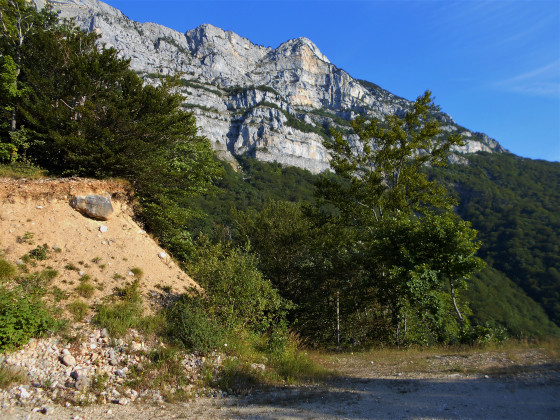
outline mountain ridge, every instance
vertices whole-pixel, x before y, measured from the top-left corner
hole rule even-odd
[[[207,136],[220,157],[230,159],[240,154],[253,156],[262,161],[276,161],[282,164],[297,166],[317,173],[329,169],[329,155],[321,143],[331,128],[342,131],[351,141],[357,139],[350,127],[350,121],[359,115],[381,119],[388,114],[403,114],[411,106],[411,102],[395,95],[370,82],[354,79],[344,70],[331,63],[312,41],[304,37],[287,40],[275,48],[261,46],[231,31],[227,31],[210,24],[204,24],[182,33],[155,23],[141,23],[131,20],[116,8],[96,0],[59,0],[51,2],[64,18],[72,18],[81,29],[100,34],[100,43],[117,49],[123,57],[131,59],[131,67],[150,83],[157,83],[157,76],[180,73],[184,84],[180,92],[185,96],[184,109],[194,112],[201,134]],[[454,151],[458,153],[471,153],[482,151],[503,153],[505,149],[496,141],[481,133],[474,133],[456,124],[448,114],[439,111],[436,116],[440,120],[444,131],[464,134],[466,145]],[[39,9],[45,4],[45,0],[34,0]]]

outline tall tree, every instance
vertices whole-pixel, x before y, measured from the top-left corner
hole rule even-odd
[[[0,45],[3,57],[10,57],[15,64],[2,73],[2,89],[15,83],[27,91],[16,102],[18,124],[29,137],[26,146],[29,159],[54,173],[69,175],[126,178],[134,185],[142,210],[142,216],[148,228],[159,233],[161,242],[172,249],[178,257],[185,258],[192,244],[185,227],[192,212],[186,206],[187,198],[212,189],[213,180],[219,172],[209,141],[198,134],[194,115],[181,110],[183,97],[175,91],[179,80],[171,78],[158,80],[155,84],[145,84],[129,67],[129,61],[119,58],[117,51],[97,44],[98,35],[80,31],[67,22],[58,22],[56,16],[49,9],[38,12],[21,0],[0,0],[6,9],[2,9],[3,37]],[[11,119],[11,115],[2,114],[1,124]],[[3,105],[10,99],[2,96]]]
[[[324,176],[318,184],[319,203],[334,205],[338,213],[331,221],[356,231],[356,242],[352,246],[356,253],[353,261],[363,268],[363,274],[352,281],[351,293],[369,297],[358,305],[377,309],[378,317],[388,317],[392,326],[393,341],[397,343],[409,340],[421,341],[448,340],[450,335],[457,334],[456,321],[463,322],[464,318],[457,300],[457,290],[467,277],[481,265],[475,253],[479,245],[474,239],[476,234],[469,226],[452,215],[454,202],[442,186],[428,180],[422,170],[426,166],[446,166],[449,150],[463,142],[459,136],[445,134],[433,114],[439,110],[432,101],[431,94],[428,90],[419,97],[403,116],[389,115],[383,121],[361,118],[354,121],[353,126],[360,139],[352,144],[337,133],[325,145],[332,154],[331,166],[339,177]],[[453,308],[456,318],[451,317],[448,308]],[[348,283],[348,279],[342,278],[338,281]]]

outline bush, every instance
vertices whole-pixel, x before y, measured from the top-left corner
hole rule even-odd
[[[136,328],[142,325],[143,319],[142,297],[139,288],[139,281],[136,280],[132,283],[128,283],[122,288],[116,288],[113,300],[104,304],[98,305],[96,309],[97,313],[93,320],[100,328],[106,328],[111,335],[117,336],[121,336],[125,334],[129,328]]]
[[[46,260],[48,257],[48,245],[46,244],[41,245],[43,246],[38,246],[34,249],[29,252],[29,256],[34,259],[39,260]]]
[[[34,293],[28,293],[19,286],[11,289],[0,287],[0,350],[12,350],[17,348],[26,343],[30,338],[39,337],[55,325],[55,321],[52,315],[43,302],[38,294]]]
[[[212,316],[208,312],[205,303],[201,297],[190,297],[184,294],[180,299],[171,306],[166,312],[166,316],[168,327],[168,335],[171,340],[177,344],[181,345],[190,350],[206,353],[222,346],[225,335],[225,331]]]
[[[202,241],[197,261],[191,266],[194,276],[202,285],[208,293],[210,307],[217,315],[225,326],[231,330],[246,328],[253,331],[263,333],[273,329],[284,322],[287,311],[293,307],[291,303],[280,296],[278,292],[257,268],[256,258],[246,251],[236,248],[229,248],[220,244],[216,245],[210,245]]]

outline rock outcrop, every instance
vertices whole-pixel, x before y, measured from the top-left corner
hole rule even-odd
[[[359,115],[380,118],[388,114],[401,114],[409,108],[410,102],[394,95],[372,83],[355,79],[331,63],[308,38],[292,39],[275,48],[260,46],[234,33],[206,24],[182,33],[154,23],[141,23],[132,21],[115,8],[96,0],[54,0],[52,5],[61,12],[61,17],[73,18],[82,29],[99,33],[101,43],[114,48],[131,60],[131,67],[145,78],[148,83],[153,82],[159,75],[180,73],[183,80],[184,108],[195,113],[201,133],[208,137],[222,158],[230,158],[238,154],[248,154],[264,161],[275,161],[308,169],[315,173],[329,168],[329,156],[321,142],[331,127],[351,136],[350,120]],[[473,133],[458,125],[446,113],[437,113],[447,132],[459,132],[465,136],[466,146],[456,149],[457,153],[472,153],[477,151],[504,152],[498,142],[480,133]],[[34,0],[38,7],[43,7],[45,0]]]

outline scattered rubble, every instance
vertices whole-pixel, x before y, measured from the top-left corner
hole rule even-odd
[[[134,373],[142,372],[145,366],[149,363],[148,356],[150,351],[166,345],[157,340],[146,338],[133,329],[125,338],[110,338],[106,329],[94,329],[88,324],[76,324],[73,328],[77,339],[67,343],[56,337],[32,340],[20,350],[12,353],[0,354],[0,368],[16,369],[26,374],[26,384],[16,383],[9,389],[0,391],[0,411],[12,407],[27,407],[41,413],[48,413],[54,405],[68,406],[110,403],[124,405],[137,401],[161,404],[166,400],[159,389],[136,390],[132,386]],[[221,364],[222,357],[215,354],[210,357],[204,357],[198,354],[185,353],[180,355],[181,363],[190,383],[187,387],[194,395],[204,394],[203,390],[197,388],[201,370],[205,363],[211,363],[216,367]],[[165,389],[172,393],[177,390]]]

